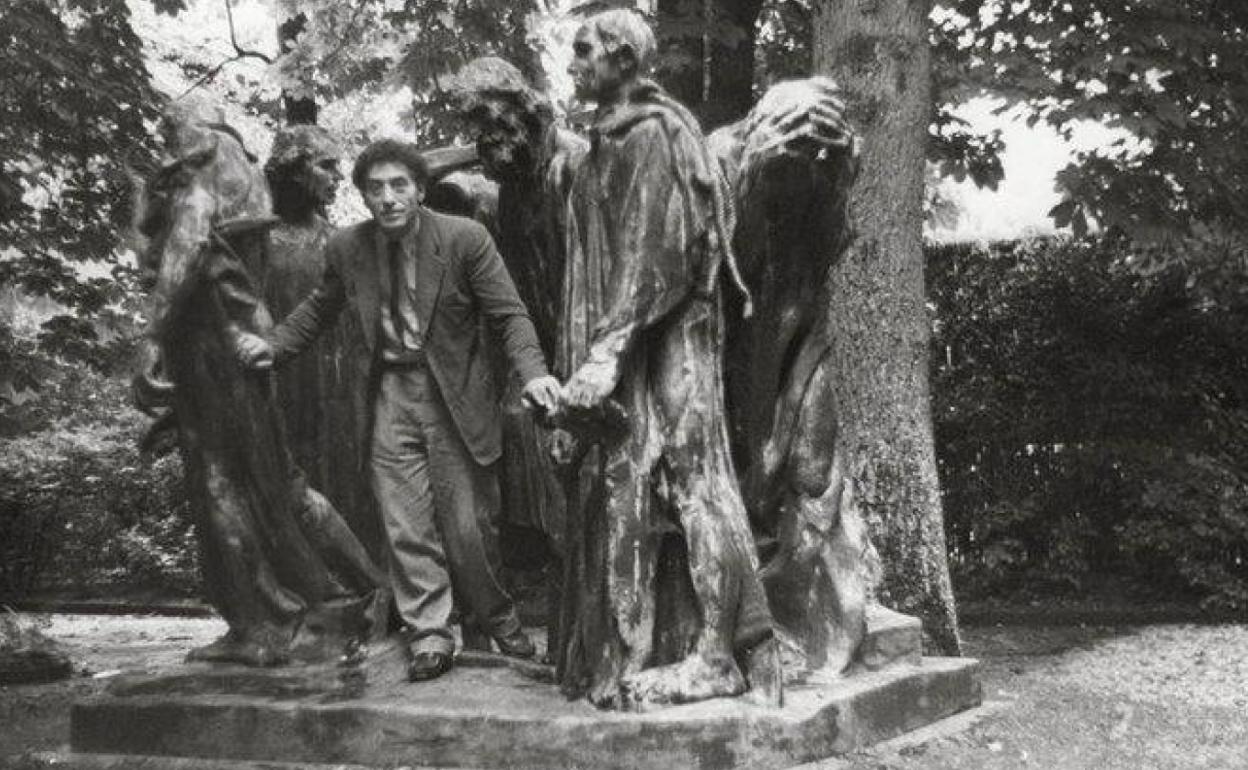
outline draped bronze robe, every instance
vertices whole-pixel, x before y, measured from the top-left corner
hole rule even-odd
[[[654,85],[644,81],[610,112],[600,115],[591,135],[591,149],[577,170],[569,200],[567,261],[557,357],[559,373],[567,377],[589,361],[620,373],[612,396],[630,416],[625,436],[600,437],[582,461],[580,492],[569,503],[568,554],[563,605],[564,640],[556,656],[562,685],[570,695],[586,694],[600,706],[619,702],[619,682],[631,672],[684,659],[707,633],[716,635],[737,652],[771,635],[771,619],[759,580],[751,534],[729,454],[721,376],[723,336],[718,280],[725,251],[725,189],[693,116]]]
[[[363,441],[367,433],[370,359],[356,318],[348,316],[321,337],[308,352],[282,367],[278,373],[278,402],[296,465],[304,471],[310,483],[334,504],[375,559],[380,557],[380,521],[370,488]],[[265,302],[276,321],[282,319],[319,285],[325,267],[324,249],[334,228],[317,214],[309,225],[278,224],[271,230],[269,257],[261,278]]]

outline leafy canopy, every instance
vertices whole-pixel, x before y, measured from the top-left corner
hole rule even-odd
[[[302,18],[302,30],[277,61],[281,88],[288,93],[329,101],[353,92],[407,84],[413,92],[413,117],[416,134],[424,142],[446,141],[454,132],[441,80],[475,56],[496,55],[512,61],[534,76],[536,51],[526,40],[526,19],[533,10],[528,4],[499,0],[358,0],[346,3],[333,0],[293,0],[286,5],[291,18]]]
[[[1083,235],[1092,219],[1108,230],[1151,242],[1212,229],[1241,231],[1248,226],[1248,3],[1240,0],[938,0],[933,37],[936,53],[953,97],[987,93],[1025,107],[1031,124],[1043,121],[1068,137],[1078,121],[1097,121],[1130,133],[1113,146],[1080,154],[1057,178],[1063,200],[1051,213],[1056,223]]]
[[[143,59],[141,42],[133,32],[125,0],[14,0],[0,7],[0,158],[0,286],[15,286],[29,294],[52,298],[71,310],[44,323],[40,342],[42,349],[99,364],[101,335],[117,317],[121,301],[132,295],[134,273],[117,260],[132,209],[124,164],[143,165],[151,156],[150,130],[160,101],[151,87]],[[5,358],[6,385],[18,368],[11,345],[0,346],[0,357]]]

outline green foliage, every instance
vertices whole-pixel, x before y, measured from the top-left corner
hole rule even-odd
[[[1140,270],[1141,251],[1103,240],[1007,244],[985,252],[962,246],[933,249],[928,260],[930,294],[936,311],[933,326],[933,409],[953,569],[965,588],[974,591],[1079,590],[1089,577],[1111,573],[1128,576],[1141,585],[1195,592],[1209,606],[1248,609],[1248,311],[1248,305],[1214,304],[1197,291],[1190,272],[1178,262],[1148,273]]]
[[[809,76],[813,66],[811,44],[813,37],[811,12],[808,0],[772,0],[763,4],[759,19],[758,50],[756,56],[760,82],[767,85],[781,80]]]
[[[132,322],[136,293],[134,270],[121,263],[122,238],[131,217],[130,186],[123,165],[145,163],[152,153],[148,131],[159,101],[149,84],[140,42],[131,29],[124,0],[15,0],[0,8],[0,161],[0,287],[16,286],[29,295],[54,298],[66,311],[46,322],[37,340],[39,352],[97,366],[105,365],[110,356],[109,345]],[[38,368],[28,351],[17,350],[10,329],[0,329],[0,356],[7,364],[0,373],[0,391],[11,392],[20,384],[38,384]]]
[[[47,384],[32,401],[4,410],[5,422],[22,430],[19,436],[0,440],[0,596],[20,596],[42,586],[69,586],[88,590],[112,583],[148,586],[166,591],[193,593],[197,583],[194,543],[183,493],[179,460],[171,456],[151,462],[139,456],[138,443],[147,419],[125,405],[129,390],[121,381],[82,368],[49,363]]]
[[[1127,469],[1132,487],[1140,491],[1138,513],[1119,527],[1118,532],[1120,548],[1141,573],[1189,586],[1205,598],[1204,605],[1210,608],[1241,611],[1248,607],[1248,508],[1248,483],[1240,466],[1214,454],[1170,452],[1145,457]],[[1241,435],[1246,425],[1235,426]]]
[[[118,230],[129,223],[130,207],[122,165],[126,160],[141,159],[150,146],[148,128],[156,113],[158,100],[147,81],[140,42],[130,28],[126,6],[121,0],[17,0],[0,11],[0,66],[5,73],[0,92],[0,204],[0,249],[15,249],[22,253],[17,261],[6,259],[0,280],[19,283],[31,293],[49,296],[91,314],[117,298],[109,292],[111,281],[82,279],[65,263],[113,262],[119,242]]]
[[[0,656],[32,651],[55,652],[59,649],[55,642],[42,632],[50,623],[47,617],[33,616],[24,617],[7,610],[0,610]]]
[[[1063,0],[940,0],[935,40],[944,81],[959,82],[962,93],[988,93],[1028,107],[1031,123],[1044,121],[1068,137],[1078,121],[1089,120],[1126,130],[1131,137],[1110,148],[1083,153],[1058,176],[1064,199],[1052,212],[1055,222],[1083,236],[1093,218],[1111,232],[1123,232],[1140,241],[1160,241],[1191,233],[1197,224],[1240,231],[1248,227],[1248,166],[1245,162],[1248,128],[1243,116],[1248,104],[1248,4],[1240,0],[1090,0],[1074,3]]]
[[[1005,175],[1000,156],[1006,148],[999,131],[983,135],[954,113],[962,102],[979,94],[980,89],[969,82],[964,63],[965,52],[957,39],[945,25],[934,24],[931,31],[933,102],[926,157],[942,177],[951,178],[959,182],[969,179],[979,187],[995,190]],[[788,78],[809,76],[812,70],[812,5],[810,0],[770,0],[764,4],[759,17],[760,30],[758,40],[758,83],[767,84]]]
[[[402,85],[412,88],[414,102],[413,127],[419,142],[434,144],[446,142],[456,131],[447,96],[439,82],[473,57],[495,55],[510,60],[531,76],[538,76],[535,53],[525,40],[525,20],[532,8],[505,0],[407,0],[401,3],[371,0],[342,3],[331,0],[297,0],[290,7],[304,18],[303,31],[278,61],[282,88],[289,93],[325,100],[339,98],[350,92]]]
[[[13,373],[15,388],[0,395],[0,436],[9,437],[46,430],[57,420],[68,421],[71,427],[116,420],[113,410],[126,411],[125,390],[114,376],[128,371],[134,356],[132,340],[118,338],[92,352],[98,358],[99,366],[89,368],[49,355],[37,340],[13,336],[5,326],[0,325],[0,366]]]

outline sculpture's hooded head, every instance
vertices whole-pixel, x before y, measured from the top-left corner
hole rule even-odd
[[[142,267],[156,275],[148,309],[150,338],[153,343],[170,337],[176,317],[191,304],[187,302],[203,271],[204,255],[212,244],[230,240],[262,238],[272,221],[270,197],[262,176],[238,132],[225,123],[220,110],[212,103],[187,99],[173,103],[164,114],[159,128],[163,152],[159,168],[143,183],[136,212],[136,226],[148,242],[140,260]],[[156,371],[157,352],[149,348],[147,370],[140,380],[153,391],[169,390]]]
[[[471,61],[458,71],[451,81],[451,90],[470,131],[475,135],[478,153],[488,177],[501,181],[532,176],[540,161],[547,135],[553,124],[553,109],[548,98],[532,86],[518,69],[504,60],[493,57],[482,57]]]
[[[158,273],[154,294],[159,306],[170,302],[198,266],[198,254],[215,236],[271,223],[271,204],[267,187],[239,133],[225,123],[219,109],[207,102],[187,101],[173,103],[165,112],[160,127],[164,155],[159,168],[146,183],[137,218],[139,231],[149,240],[142,261],[143,266]]]

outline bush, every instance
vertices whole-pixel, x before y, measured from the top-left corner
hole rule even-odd
[[[1141,271],[1139,256],[1120,244],[1093,240],[1003,244],[987,250],[961,246],[930,249],[927,269],[933,308],[933,407],[953,571],[960,587],[973,593],[1082,591],[1091,577],[1124,576],[1140,587],[1191,592],[1211,608],[1248,610],[1248,313],[1236,305],[1213,302],[1198,294],[1180,262],[1155,271]]]
[[[147,419],[124,404],[124,385],[103,375],[83,374],[81,380],[41,394],[43,412],[53,416],[39,431],[0,442],[0,596],[19,597],[39,588],[70,588],[90,591],[119,583],[187,594],[195,592],[197,584],[194,542],[183,493],[180,462],[174,455],[148,463],[139,455],[138,442]],[[81,406],[77,411],[60,415],[54,402],[68,395]]]

